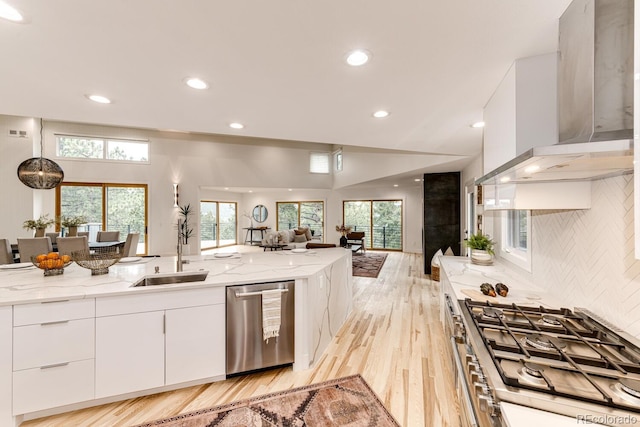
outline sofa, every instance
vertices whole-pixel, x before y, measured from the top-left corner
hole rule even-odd
[[[289,247],[296,248],[306,248],[308,242],[312,241],[312,235],[310,229],[306,227],[298,227],[300,228],[286,230],[274,231],[268,231],[260,244],[265,245],[274,242],[276,238],[279,243],[286,243]]]

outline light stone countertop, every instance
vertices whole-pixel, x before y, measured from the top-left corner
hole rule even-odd
[[[219,286],[276,281],[309,277],[342,258],[351,256],[351,252],[341,248],[325,248],[299,253],[288,251],[237,253],[227,258],[216,258],[213,254],[182,257],[190,262],[182,267],[184,272],[204,270],[209,271],[205,281],[188,283],[141,287],[130,287],[134,282],[147,275],[154,275],[155,266],[159,267],[160,274],[176,272],[176,257],[167,257],[145,258],[133,263],[119,263],[109,268],[109,274],[92,276],[90,270],[81,267],[74,263],[65,269],[62,275],[45,277],[43,271],[34,267],[25,269],[4,270],[0,269],[0,306],[65,299],[77,299],[101,296],[123,295],[128,293],[157,292],[161,290],[191,289],[206,286]]]
[[[465,257],[444,256],[440,258],[441,268],[441,275],[446,273],[457,300],[468,298],[477,299],[470,296],[471,290],[475,294],[479,293],[484,299],[488,298],[480,293],[480,284],[487,282],[495,286],[499,282],[503,283],[510,289],[507,298],[499,297],[489,299],[494,302],[507,303],[542,305],[549,307],[560,307],[559,301],[550,294],[508,265],[497,260],[491,266],[476,265],[471,263],[469,258]]]

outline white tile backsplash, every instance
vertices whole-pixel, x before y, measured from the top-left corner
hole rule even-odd
[[[592,208],[587,210],[547,211],[532,211],[532,274],[534,281],[556,296],[568,308],[585,307],[640,339],[640,261],[634,259],[633,174],[592,182]]]

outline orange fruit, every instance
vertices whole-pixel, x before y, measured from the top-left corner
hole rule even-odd
[[[43,254],[40,254],[36,256],[36,262],[40,263],[46,259],[47,259],[47,255]]]
[[[51,252],[46,255],[47,259],[49,259],[54,260],[59,258],[59,254],[56,252]]]
[[[62,259],[57,259],[55,260],[54,261],[54,268],[62,268],[64,267],[64,263]]]
[[[68,255],[62,255],[61,259],[63,263],[67,263],[71,261],[71,257]]]

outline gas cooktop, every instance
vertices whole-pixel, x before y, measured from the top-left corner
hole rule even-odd
[[[472,301],[468,298],[463,303],[502,381],[508,390],[528,390],[578,401],[597,406],[603,406],[626,412],[631,410],[640,421],[640,347],[624,334],[584,313],[562,308],[556,309]],[[502,399],[520,403],[517,396],[512,399],[503,395]],[[572,409],[570,415],[579,416],[581,411]]]

